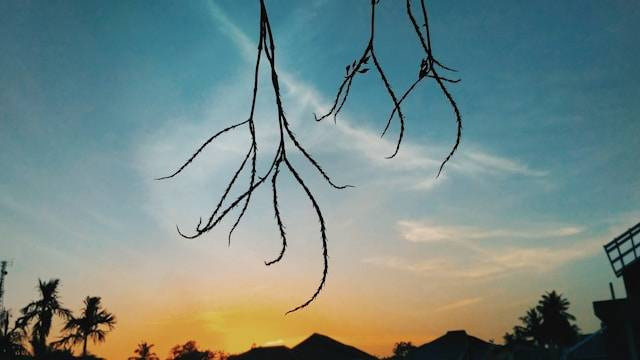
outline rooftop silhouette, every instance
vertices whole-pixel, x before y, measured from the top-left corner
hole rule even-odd
[[[454,331],[449,331],[444,335],[432,341],[420,346],[408,356],[408,359],[433,359],[446,360],[467,359],[471,360],[482,359],[487,359],[489,355],[498,345],[492,344],[475,337],[467,334],[465,330],[456,330]]]
[[[336,340],[321,334],[315,333],[292,348],[284,346],[257,347],[238,355],[231,356],[229,360],[287,360],[291,359],[298,360],[319,360],[323,359],[342,360],[374,360],[378,358],[369,354],[352,346],[344,344]]]

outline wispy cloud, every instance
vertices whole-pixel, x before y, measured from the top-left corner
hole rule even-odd
[[[554,227],[544,225],[537,227],[526,229],[528,228],[508,229],[504,228],[492,229],[486,229],[468,226],[450,226],[434,225],[422,222],[406,220],[400,220],[397,224],[402,238],[408,241],[417,243],[422,242],[432,242],[495,238],[551,238],[575,236],[583,232],[583,228],[579,226],[573,225]]]
[[[392,256],[384,256],[380,257],[372,257],[363,259],[362,262],[364,263],[395,270],[399,270],[421,274],[426,274],[441,270],[448,267],[447,261],[443,259],[433,259],[417,262],[411,262],[404,258]]]
[[[590,239],[580,242],[564,243],[558,246],[524,246],[520,243],[497,247],[487,243],[479,243],[473,240],[503,238],[508,239],[552,239],[562,237],[573,237],[584,233],[584,228],[575,225],[555,226],[544,224],[526,229],[514,229],[502,228],[486,229],[467,226],[450,226],[434,225],[424,222],[402,220],[397,223],[401,238],[413,243],[447,243],[454,244],[470,251],[463,257],[465,261],[461,261],[459,252],[450,256],[442,256],[424,261],[411,261],[405,258],[385,256],[365,259],[364,262],[378,266],[410,272],[425,276],[466,278],[473,279],[497,277],[503,274],[527,270],[541,273],[553,270],[566,263],[590,256],[600,250],[601,239]]]
[[[419,261],[413,261],[403,257],[387,256],[366,258],[361,261],[365,263],[380,267],[413,273],[417,275],[436,278],[475,279],[487,279],[516,274],[525,271],[540,273],[550,272],[565,264],[591,256],[601,250],[601,242],[597,240],[559,248],[541,247],[512,247],[485,251],[483,256],[477,258],[465,256],[463,261],[453,256],[449,257],[445,256]]]
[[[237,26],[235,24],[214,1],[208,1],[207,3],[209,7],[210,13],[219,25],[219,29],[229,37],[239,49],[245,59],[249,60],[253,59],[257,47],[257,43],[253,41]]]
[[[467,171],[474,172],[478,171],[493,172],[522,175],[524,176],[541,177],[545,176],[549,173],[546,171],[536,170],[518,161],[498,156],[492,155],[481,151],[475,150],[473,151],[467,151],[463,156],[465,157],[464,166],[460,171]]]
[[[414,171],[420,174],[412,174],[414,184],[408,188],[416,190],[431,190],[438,182],[430,178],[436,171],[448,149],[438,146],[430,146],[418,145],[408,140],[403,141],[400,153],[392,160],[385,159],[385,156],[393,152],[395,145],[395,139],[381,138],[379,132],[362,126],[354,127],[349,119],[349,114],[344,112],[337,124],[323,123],[313,125],[315,132],[327,132],[330,128],[332,141],[340,150],[352,152],[367,160],[371,165],[392,171],[400,171],[404,173]],[[449,168],[464,174],[505,174],[538,177],[545,176],[547,172],[533,169],[517,160],[507,158],[464,145],[464,149],[459,150]],[[312,112],[322,113],[330,107],[328,98],[319,93],[314,87],[307,84],[285,69],[281,65],[278,69],[288,101],[288,114],[297,114],[304,118],[309,117]],[[254,61],[257,44],[231,21],[221,8],[210,1],[211,15],[221,29],[236,45],[247,61]],[[291,116],[294,122],[297,116]]]
[[[472,297],[474,298],[461,299],[463,300],[456,301],[437,308],[433,311],[436,312],[443,312],[463,308],[480,302],[484,299],[481,297]]]

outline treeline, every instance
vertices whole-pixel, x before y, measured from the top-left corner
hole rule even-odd
[[[89,341],[95,344],[106,341],[106,337],[116,324],[116,317],[104,308],[99,296],[87,296],[79,313],[75,314],[63,306],[59,294],[59,278],[46,281],[38,280],[38,299],[29,303],[19,310],[19,315],[12,323],[10,311],[0,308],[0,360],[28,360],[32,359],[65,360],[79,359],[88,360],[97,360],[101,358],[89,353],[88,348]],[[575,317],[569,313],[569,301],[555,291],[544,293],[536,305],[519,318],[521,324],[514,326],[512,331],[504,334],[505,348],[527,347],[548,350],[560,350],[573,345],[579,340],[580,330],[575,324]],[[170,351],[167,360],[225,360],[230,357],[224,352],[198,348],[196,342],[191,340],[181,345],[174,346]],[[161,360],[153,350],[154,345],[143,340],[133,351],[133,355],[127,360]],[[394,347],[392,356],[383,359],[390,360],[408,359],[417,348],[410,342],[397,342]],[[50,335],[52,324],[55,319],[61,319],[64,325],[55,341],[46,342]]]
[[[84,300],[84,305],[79,314],[75,314],[70,310],[64,307],[59,297],[59,278],[46,281],[38,280],[38,299],[31,302],[20,309],[19,315],[12,324],[10,311],[0,308],[0,359],[46,359],[50,360],[67,359],[76,359],[73,351],[78,349],[82,359],[99,359],[89,354],[87,349],[89,340],[95,343],[105,341],[108,333],[115,327],[116,321],[115,316],[104,309],[100,297],[94,296],[87,296]],[[53,322],[57,318],[63,320],[64,325],[58,337],[54,342],[47,343]]]
[[[168,357],[167,360],[227,360],[229,355],[221,351],[201,350],[198,347],[195,341],[191,340],[182,345],[177,345],[172,348]],[[127,358],[129,360],[161,360],[151,348],[155,345],[145,342],[141,342],[134,351],[135,356]]]
[[[48,281],[38,280],[38,298],[21,308],[13,323],[11,311],[0,307],[0,360],[105,360],[89,353],[88,348],[89,343],[104,343],[108,334],[116,326],[116,316],[104,309],[100,296],[87,296],[84,300],[83,307],[77,315],[64,307],[59,295],[60,279],[52,279]],[[225,360],[229,357],[223,351],[200,350],[194,340],[175,346],[170,350],[167,360]],[[142,341],[133,352],[133,356],[128,360],[160,360],[152,350],[154,345]],[[63,320],[63,327],[54,341],[48,342],[54,320]]]
[[[576,317],[569,312],[570,301],[562,295],[553,290],[543,294],[537,304],[529,309],[524,316],[519,317],[521,324],[514,326],[512,332],[506,332],[503,338],[505,346],[501,348],[503,353],[511,353],[526,349],[531,354],[539,355],[548,353],[557,354],[576,344],[580,338],[580,329],[575,323]],[[395,344],[391,356],[381,360],[391,360],[412,359],[414,352],[419,348],[410,342],[401,341]]]

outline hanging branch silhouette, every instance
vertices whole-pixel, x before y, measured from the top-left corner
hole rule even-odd
[[[259,36],[250,111],[248,119],[230,126],[218,132],[205,141],[178,170],[167,176],[156,179],[158,180],[169,179],[179,174],[211,143],[220,135],[244,126],[248,127],[251,139],[251,145],[239,167],[232,177],[213,211],[205,223],[200,219],[194,233],[190,235],[184,233],[177,227],[178,234],[189,239],[196,238],[209,231],[217,225],[234,209],[241,203],[243,204],[239,214],[229,232],[228,239],[230,245],[232,234],[245,214],[253,192],[259,187],[271,176],[274,214],[282,242],[280,253],[274,260],[265,261],[265,265],[270,266],[282,260],[287,246],[287,239],[284,225],[279,208],[277,184],[277,179],[282,166],[286,167],[303,190],[310,201],[318,219],[323,252],[323,270],[320,282],[315,291],[309,299],[300,305],[290,310],[286,314],[299,310],[309,305],[320,293],[326,281],[328,270],[328,257],[326,227],[324,218],[320,207],[308,186],[288,158],[287,145],[289,141],[320,174],[329,185],[336,189],[345,189],[351,185],[336,185],[320,165],[301,144],[296,137],[287,119],[282,102],[278,76],[276,65],[275,44],[264,0],[260,0],[260,15]],[[276,153],[266,173],[260,177],[256,175],[257,142],[254,117],[258,88],[261,61],[264,55],[266,59],[271,73],[271,82],[277,108],[277,117],[280,138]],[[241,172],[246,168],[250,158],[250,179],[247,189],[224,209],[223,206]]]
[[[439,75],[435,67],[436,66],[449,71],[456,71],[445,66],[433,57],[427,12],[424,0],[420,1],[421,10],[423,19],[424,35],[413,14],[410,0],[406,0],[407,14],[425,53],[425,57],[421,61],[417,78],[399,97],[392,87],[375,51],[375,20],[376,10],[379,0],[371,0],[370,33],[367,45],[359,58],[346,66],[346,74],[340,85],[330,110],[319,118],[314,112],[315,121],[321,121],[332,115],[335,123],[337,117],[347,100],[353,81],[358,74],[364,74],[369,71],[368,62],[371,58],[376,71],[379,75],[385,89],[394,105],[380,137],[384,137],[396,113],[400,128],[395,150],[388,158],[394,158],[397,154],[404,136],[405,124],[405,118],[400,105],[414,90],[421,81],[426,78],[433,78],[447,99],[456,117],[457,133],[454,145],[440,166],[436,178],[440,175],[445,165],[452,157],[459,146],[462,134],[462,121],[460,111],[453,97],[446,87],[445,82],[452,83],[458,83],[460,79],[450,79]]]
[[[199,156],[205,148],[221,135],[247,126],[251,142],[248,151],[226,187],[213,211],[205,222],[200,218],[193,234],[185,234],[176,226],[178,232],[183,238],[194,239],[213,229],[233,210],[243,205],[228,234],[228,242],[230,246],[232,235],[246,212],[253,193],[271,177],[272,201],[276,223],[281,239],[281,248],[279,253],[273,260],[265,261],[265,265],[269,266],[277,263],[283,259],[287,246],[287,237],[278,199],[277,181],[282,166],[288,170],[309,199],[317,217],[322,245],[323,267],[321,279],[314,293],[303,303],[286,312],[284,315],[303,309],[315,300],[325,285],[329,268],[326,226],[321,209],[315,197],[299,173],[289,160],[287,150],[291,150],[291,144],[319,173],[324,180],[335,189],[346,189],[352,185],[336,185],[319,164],[297,139],[286,117],[282,101],[276,64],[275,44],[264,0],[259,0],[260,10],[259,35],[249,115],[247,119],[229,126],[219,131],[209,138],[174,172],[157,180],[171,179],[179,174]],[[452,157],[459,145],[461,134],[461,119],[458,107],[443,82],[455,82],[459,81],[440,77],[434,68],[435,64],[445,70],[453,70],[440,64],[432,55],[426,8],[423,0],[421,4],[426,34],[426,40],[412,13],[410,0],[407,0],[407,12],[425,52],[425,57],[421,63],[418,78],[399,98],[395,93],[376,55],[374,47],[375,11],[378,0],[371,0],[371,26],[369,42],[360,59],[347,66],[345,78],[341,84],[332,107],[328,113],[320,117],[314,116],[318,122],[333,114],[334,120],[346,102],[353,80],[357,74],[366,74],[369,70],[367,62],[371,59],[394,105],[382,135],[386,132],[396,112],[400,123],[400,133],[394,153],[387,158],[392,158],[398,153],[404,131],[404,117],[400,105],[422,79],[429,77],[435,79],[453,107],[458,125],[458,131],[455,145],[440,167],[439,175],[447,161]],[[267,61],[271,77],[271,83],[277,109],[277,121],[279,129],[279,144],[268,169],[262,176],[257,175],[256,164],[258,148],[254,118],[260,73],[260,66],[263,56]],[[247,166],[250,170],[249,182],[240,195],[224,207],[224,205],[240,175]]]

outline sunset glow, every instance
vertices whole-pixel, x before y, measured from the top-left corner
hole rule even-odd
[[[398,157],[390,159],[399,130],[395,122],[384,137],[380,135],[393,104],[373,71],[356,78],[349,101],[335,121],[314,122],[313,114],[328,110],[346,68],[367,44],[367,1],[267,1],[275,39],[284,107],[295,133],[337,183],[356,185],[343,191],[330,188],[300,154],[290,155],[322,207],[328,230],[329,271],[325,288],[308,308],[285,316],[285,312],[306,301],[319,284],[323,262],[318,220],[307,197],[292,175],[284,170],[278,179],[282,217],[290,241],[282,262],[267,267],[264,262],[279,255],[281,243],[273,212],[270,183],[256,192],[229,245],[226,237],[235,217],[195,240],[180,238],[175,228],[192,233],[200,217],[207,218],[250,145],[248,131],[229,132],[212,143],[183,173],[169,180],[154,181],[178,168],[210,135],[248,117],[258,28],[258,2],[229,0],[108,2],[94,0],[73,2],[8,1],[0,7],[0,260],[12,260],[5,283],[4,305],[18,316],[20,308],[37,297],[37,280],[60,279],[60,296],[65,306],[78,313],[86,295],[99,296],[118,322],[103,344],[89,344],[90,352],[109,359],[126,359],[142,340],[155,344],[154,350],[162,360],[173,346],[193,339],[207,349],[238,353],[255,346],[293,345],[318,332],[378,356],[389,355],[394,343],[407,340],[419,345],[456,328],[497,344],[544,292],[554,289],[568,298],[579,327],[587,333],[600,328],[591,302],[610,297],[608,282],[622,295],[625,287],[614,275],[601,246],[640,220],[640,88],[639,5],[634,2],[475,1],[471,2],[429,1],[434,51],[463,81],[449,86],[464,116],[462,145],[440,177],[435,174],[455,140],[455,122],[445,98],[433,83],[423,84],[403,105],[407,129]],[[403,90],[417,74],[420,56],[402,1],[380,1],[377,46],[393,84]],[[269,73],[261,74],[256,112],[259,174],[266,170],[279,143]],[[236,197],[249,182],[245,173],[232,193]]]

